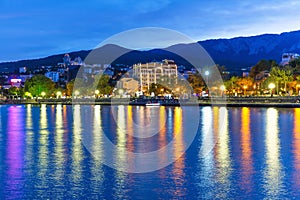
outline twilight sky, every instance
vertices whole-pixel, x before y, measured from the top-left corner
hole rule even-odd
[[[159,27],[172,29],[180,32],[196,40],[200,40],[220,38],[230,38],[240,36],[248,36],[266,33],[277,33],[300,30],[300,0],[242,0],[207,0],[138,0],[70,0],[0,0],[0,62],[43,57],[55,54],[85,49],[92,49],[105,39],[113,35],[133,28],[150,27]]]

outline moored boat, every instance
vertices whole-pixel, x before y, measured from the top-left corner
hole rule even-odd
[[[146,103],[146,106],[159,106],[162,105],[158,102],[154,103],[155,102],[153,102]]]

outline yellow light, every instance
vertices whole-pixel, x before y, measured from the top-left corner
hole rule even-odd
[[[45,92],[41,92],[41,94],[43,97],[47,94]]]
[[[25,92],[25,96],[32,97],[32,94],[29,92]]]
[[[95,94],[98,95],[100,93],[99,90],[95,90]]]
[[[63,94],[59,91],[57,91],[56,95],[59,96],[61,96]]]
[[[77,90],[74,92],[75,96],[78,96],[79,95],[79,91]]]
[[[269,89],[274,89],[275,88],[275,84],[273,83],[271,83],[268,85]]]
[[[221,85],[220,88],[223,92],[226,88],[224,85]]]

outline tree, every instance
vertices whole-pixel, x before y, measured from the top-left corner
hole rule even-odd
[[[42,92],[45,92],[47,96],[48,95],[49,95],[55,87],[55,83],[50,79],[44,76],[39,74],[40,75],[36,75],[31,78],[27,80],[26,80],[24,89],[26,93],[27,92],[31,93],[31,95],[36,97],[41,95]]]
[[[272,67],[276,67],[279,65],[275,62],[277,61],[271,60],[260,60],[258,63],[251,68],[249,76],[253,78],[255,78],[260,72],[265,71],[270,71]]]
[[[204,83],[202,76],[198,73],[197,74],[193,74],[189,75],[188,79],[187,80],[190,84],[194,91],[194,93],[200,93],[203,89],[205,84]]]
[[[238,86],[244,90],[244,94],[246,94],[246,90],[253,85],[253,81],[254,82],[252,78],[250,77],[241,77],[243,78],[238,78],[236,83],[237,83]]]
[[[289,62],[289,66],[291,67],[292,71],[293,74],[300,75],[300,58],[296,58],[298,59],[294,59]]]
[[[18,96],[22,94],[22,88],[20,88],[13,86],[14,87],[10,87],[8,91],[9,94],[11,95]]]
[[[232,77],[228,80],[224,82],[225,87],[229,92],[233,92],[232,91],[237,89],[238,88],[238,84],[237,83],[239,79],[239,78],[240,77],[234,76]]]
[[[287,83],[291,82],[292,80],[293,82],[293,76],[291,70],[286,69],[284,70],[285,69],[281,70],[282,78],[282,80],[284,84],[284,90],[286,93],[287,89]]]
[[[228,73],[226,71],[226,67],[223,65],[221,66],[217,64],[218,65],[216,65],[220,73],[223,80],[226,80],[224,79],[228,78]]]
[[[284,83],[284,90],[286,93],[287,83],[293,80],[293,76],[291,70],[287,69],[281,69],[278,67],[273,67],[270,72],[270,80],[276,82],[277,88],[277,94],[279,91],[279,85],[282,83]]]
[[[74,83],[75,80],[73,79],[74,80],[69,81],[66,86],[66,90],[67,96],[72,96],[73,91]]]
[[[75,84],[75,79],[74,79],[67,83],[66,87],[67,91],[66,89],[67,96],[72,96],[73,92],[74,84],[76,88],[76,90],[80,90],[80,91],[85,89],[84,87],[86,86],[84,80],[81,78],[76,78],[76,82]]]
[[[95,74],[94,82],[94,86],[95,90],[99,90],[99,93],[103,95],[111,94],[113,90],[113,88],[110,84],[109,81],[110,83],[110,77],[108,75],[98,74],[96,76]]]

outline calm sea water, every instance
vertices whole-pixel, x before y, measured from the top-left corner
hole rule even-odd
[[[0,107],[1,112],[0,131],[0,199],[76,199],[80,198],[93,199],[283,199],[300,198],[300,109],[252,108],[237,108],[199,107],[200,116],[198,132],[191,145],[185,152],[188,143],[180,134],[188,134],[186,127],[182,126],[185,114],[180,107],[170,107],[92,106],[71,106],[59,105],[53,106],[5,105]],[[160,155],[155,162],[162,162],[171,156],[178,159],[173,163],[161,169],[146,173],[131,173],[123,172],[122,163],[134,162],[124,154],[124,149],[137,152],[148,152],[163,147],[172,141],[175,133],[179,135],[173,145],[172,150]],[[139,139],[128,132],[134,132],[134,123],[152,124],[145,132],[153,127],[158,127],[158,133],[150,138]],[[103,161],[105,152],[103,134],[113,142],[117,149],[110,156],[118,161],[113,167],[104,166]],[[126,125],[125,131],[118,124]],[[87,147],[87,140],[91,148]]]

